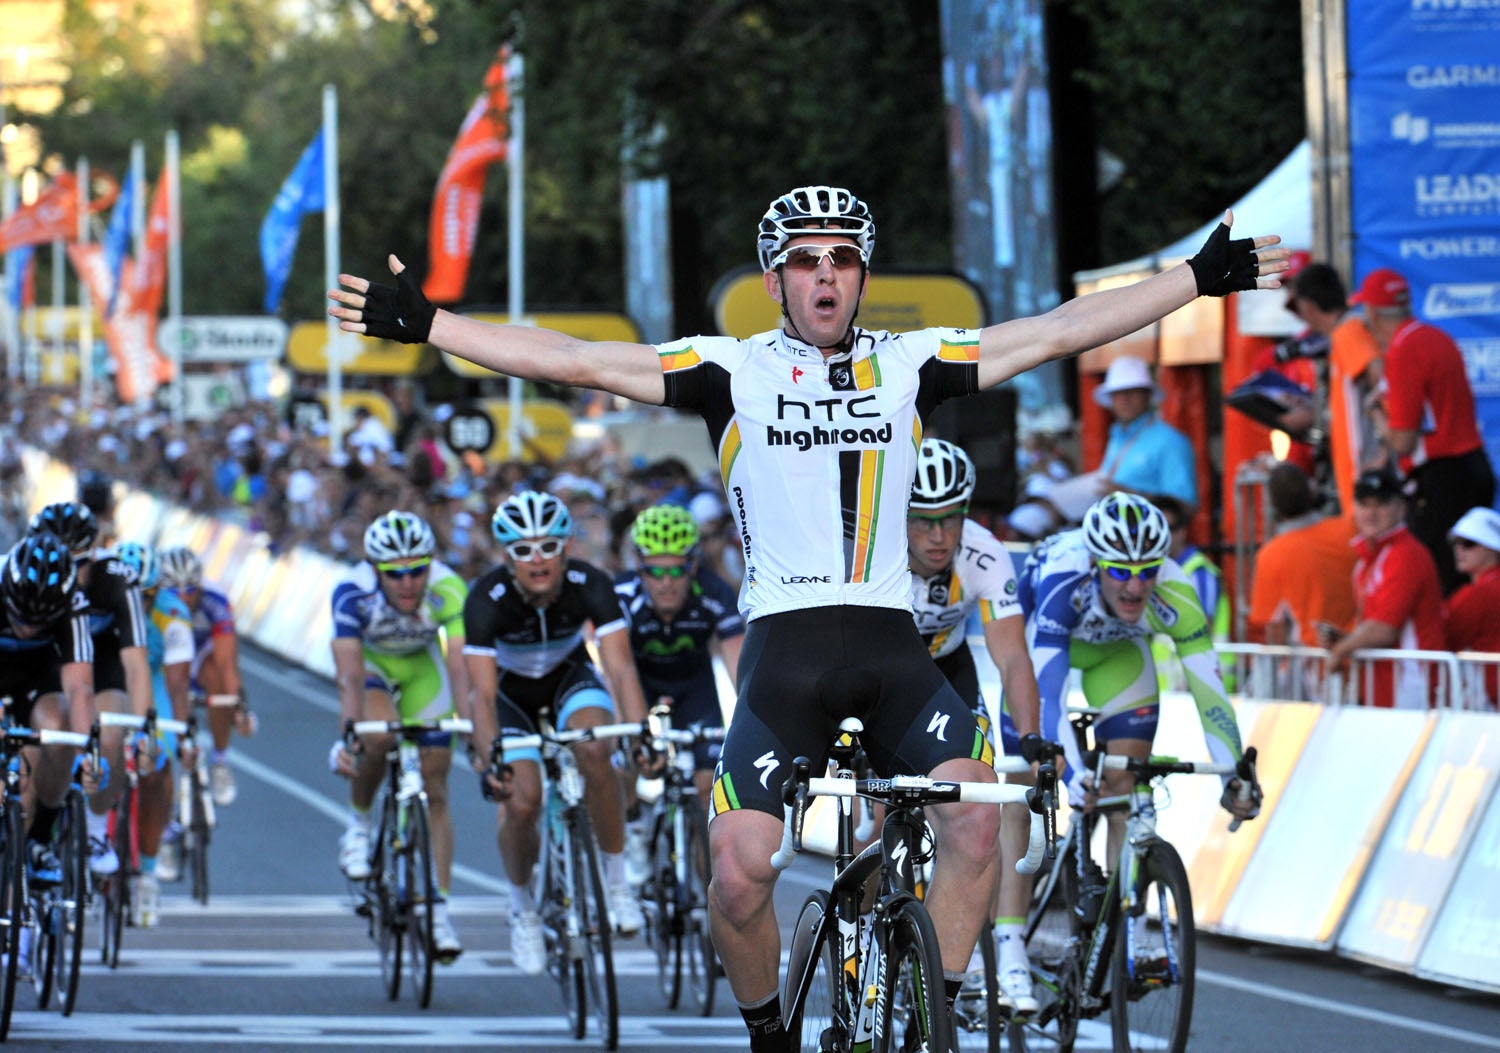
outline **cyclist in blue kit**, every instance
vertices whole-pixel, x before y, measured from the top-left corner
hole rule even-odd
[[[760,220],[756,242],[765,291],[782,309],[781,327],[749,338],[697,337],[655,345],[585,341],[529,326],[495,326],[434,308],[393,256],[394,287],[343,274],[330,311],[346,331],[409,342],[426,342],[505,375],[592,388],[700,414],[708,426],[747,569],[740,602],[749,625],[741,655],[738,702],[715,777],[710,835],[713,875],[708,904],[714,940],[756,1052],[789,1049],[777,994],[781,941],[772,900],[777,873],[769,862],[783,831],[780,789],[795,757],[824,758],[840,718],[861,717],[866,751],[881,774],[915,773],[962,780],[995,781],[989,749],[970,712],[930,659],[912,617],[904,522],[925,418],[942,400],[991,387],[1024,371],[1126,335],[1203,295],[1278,285],[1287,254],[1274,236],[1230,241],[1229,214],[1193,260],[1133,285],[1077,298],[1040,317],[1011,320],[979,330],[934,328],[901,334],[860,329],[853,324],[866,290],[876,226],[868,206],[845,188],[808,185],[776,198]],[[998,809],[962,804],[933,809],[937,856],[927,904],[940,940],[950,1001],[961,985],[995,879]]]

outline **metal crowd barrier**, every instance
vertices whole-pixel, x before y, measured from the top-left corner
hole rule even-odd
[[[1262,701],[1298,701],[1334,705],[1370,704],[1376,693],[1375,671],[1383,664],[1391,667],[1393,704],[1397,708],[1495,711],[1500,697],[1500,654],[1392,649],[1370,649],[1354,652],[1348,675],[1328,670],[1328,651],[1322,648],[1244,643],[1218,643],[1217,651],[1233,657],[1240,696]]]

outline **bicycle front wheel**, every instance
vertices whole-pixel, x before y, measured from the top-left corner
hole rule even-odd
[[[702,816],[696,807],[685,807],[682,818],[684,834],[683,840],[685,860],[681,867],[687,878],[679,887],[678,907],[683,926],[679,954],[683,963],[682,970],[699,1016],[712,1016],[717,984],[718,962],[708,922],[706,876],[709,872],[706,830]]]
[[[127,778],[121,797],[116,801],[109,818],[111,840],[117,855],[118,867],[115,873],[103,879],[101,930],[101,962],[111,969],[118,967],[122,935],[129,912],[129,886],[133,863],[130,815],[134,798],[134,788]]]
[[[1136,885],[1137,913],[1121,911],[1113,957],[1111,1011],[1114,1048],[1132,1053],[1182,1053],[1186,1049],[1192,1013],[1195,967],[1195,931],[1189,884],[1184,865],[1174,847],[1158,839],[1143,847],[1138,862]]]
[[[588,816],[580,806],[573,814],[570,825],[572,843],[574,894],[573,910],[578,930],[577,951],[582,969],[586,998],[591,1004],[605,1050],[615,1050],[618,1045],[618,999],[612,951],[611,920],[608,913],[601,864]],[[585,1007],[580,1004],[577,1009],[581,1020]]]
[[[886,923],[884,983],[876,1028],[875,1053],[907,1053],[918,1050],[948,1050],[950,1046],[949,1015],[946,1008],[942,961],[935,930],[924,906],[914,899],[906,899],[890,915]]]
[[[75,787],[68,791],[59,825],[58,853],[62,863],[62,883],[55,904],[52,924],[56,943],[55,967],[57,990],[62,1016],[70,1016],[75,1005],[79,982],[88,894],[88,850],[85,800],[82,791]]]
[[[203,768],[195,766],[188,780],[190,792],[188,829],[183,832],[185,864],[191,877],[191,896],[201,904],[207,906],[209,899],[208,853],[211,836],[211,830],[205,798],[209,790],[203,778]]]
[[[677,1009],[681,994],[683,970],[682,950],[683,925],[679,910],[679,894],[670,809],[662,809],[656,816],[650,850],[650,873],[645,906],[648,912],[648,937],[656,957],[659,989],[668,1009]]]
[[[0,1041],[4,1040],[8,1033],[13,1013],[18,974],[20,935],[25,922],[25,824],[18,797],[4,803],[4,839],[3,865],[0,869],[0,924],[3,928],[3,945],[0,950],[3,955],[3,977],[0,981]]]
[[[823,1041],[825,1034],[831,1039],[828,1048],[846,1048],[837,1042],[835,1029],[846,1018],[842,1008],[844,991],[833,934],[835,928],[824,920],[830,913],[830,894],[819,889],[807,897],[792,930],[782,1000],[784,1026],[799,1050],[819,1050],[825,1048]]]
[[[407,940],[407,957],[414,995],[419,1006],[424,1009],[430,1006],[433,980],[433,909],[437,896],[431,847],[429,819],[425,796],[417,796],[407,806],[404,846]]]
[[[385,799],[368,880],[372,888],[371,900],[375,911],[374,932],[377,943],[383,988],[388,999],[394,1001],[399,997],[402,971],[402,948],[404,921],[401,911],[402,904],[401,883],[403,877],[397,838],[397,803],[389,794]]]

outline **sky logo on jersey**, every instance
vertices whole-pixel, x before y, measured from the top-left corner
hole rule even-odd
[[[754,767],[762,772],[760,780],[763,787],[768,789],[768,780],[773,771],[780,765],[773,751],[768,751],[754,762]]]

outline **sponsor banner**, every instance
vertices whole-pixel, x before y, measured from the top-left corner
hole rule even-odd
[[[256,360],[279,360],[287,346],[288,327],[281,319],[267,316],[186,316],[162,321],[158,333],[158,344],[164,350],[176,350],[184,363],[246,362]]]
[[[1500,4],[1488,0],[1367,0],[1346,10],[1354,260],[1351,288],[1376,267],[1393,267],[1411,282],[1414,313],[1452,334],[1465,355],[1478,403],[1478,413],[1492,462],[1500,463],[1500,199]]]
[[[1467,851],[1500,772],[1500,732],[1493,715],[1480,713],[1441,713],[1429,743],[1382,838],[1337,945],[1340,953],[1384,966],[1412,971]]]
[[[1483,819],[1450,890],[1418,964],[1417,975],[1429,980],[1452,981],[1500,992],[1500,914],[1495,905],[1496,890],[1500,888],[1500,792],[1492,791]]]
[[[1302,705],[1318,715],[1317,723],[1296,758],[1296,765],[1275,800],[1274,815],[1262,816],[1265,827],[1258,845],[1215,928],[1220,933],[1293,945],[1330,949],[1366,867],[1437,719],[1430,713],[1350,707],[1328,708]],[[1283,743],[1261,743],[1265,761],[1278,760]],[[1328,803],[1338,801],[1338,821],[1331,821]],[[1288,865],[1291,860],[1317,861],[1317,865]]]

